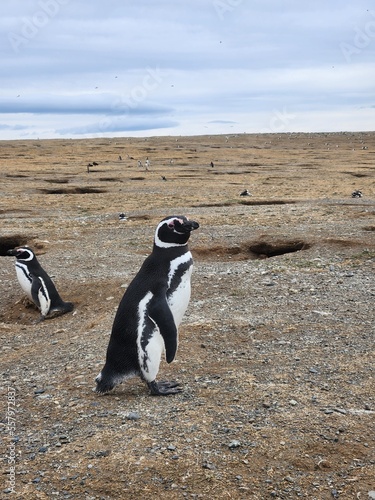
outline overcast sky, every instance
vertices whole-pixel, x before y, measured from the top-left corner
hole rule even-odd
[[[358,131],[375,129],[375,4],[370,0],[132,0],[128,1],[114,0],[2,0],[0,4],[1,64],[0,139],[67,138],[125,136],[184,135],[306,131]]]

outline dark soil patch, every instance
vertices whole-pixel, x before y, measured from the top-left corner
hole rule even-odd
[[[194,249],[194,254],[198,259],[207,260],[236,260],[261,259],[273,257],[284,254],[297,252],[301,250],[307,250],[312,245],[302,240],[278,239],[273,238],[269,239],[264,238],[257,241],[245,243],[240,245],[226,246],[221,245],[206,247],[199,247]]]
[[[7,256],[7,251],[19,246],[23,246],[26,245],[31,238],[29,236],[17,234],[15,235],[4,236],[0,237],[0,256]]]
[[[103,193],[108,192],[105,190],[100,188],[90,187],[71,187],[71,188],[49,189],[40,189],[39,191],[46,194],[86,194],[99,193]]]

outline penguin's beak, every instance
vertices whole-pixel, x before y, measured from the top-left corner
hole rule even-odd
[[[18,252],[18,250],[16,249],[11,249],[7,251],[7,255],[10,256],[17,256]]]
[[[198,222],[192,220],[188,220],[182,224],[182,228],[184,232],[190,232],[194,230],[199,228],[199,226]]]

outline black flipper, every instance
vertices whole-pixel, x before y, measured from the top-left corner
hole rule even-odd
[[[177,349],[177,330],[172,313],[170,309],[165,296],[154,297],[149,308],[149,316],[157,325],[164,340],[165,345],[166,359],[167,363],[171,363],[175,356]]]
[[[32,299],[35,305],[40,309],[39,295],[39,291],[41,288],[41,283],[37,277],[33,275],[31,276],[32,280],[31,293]]]

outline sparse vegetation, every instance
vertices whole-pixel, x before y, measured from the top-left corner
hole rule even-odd
[[[368,168],[365,179],[357,176],[375,152],[375,134],[338,134],[242,135],[168,138],[26,141],[2,142],[0,213],[0,246],[3,250],[22,241],[36,249],[41,263],[50,272],[65,299],[75,302],[75,313],[36,324],[39,312],[25,306],[16,278],[13,258],[2,256],[0,277],[1,397],[5,404],[9,386],[15,393],[16,498],[24,500],[66,498],[89,500],[180,498],[264,500],[268,498],[321,500],[366,498],[375,487],[373,357],[375,236],[374,225],[375,174]],[[161,363],[160,378],[178,379],[184,390],[180,395],[163,399],[150,397],[144,383],[132,378],[105,397],[93,394],[94,379],[102,366],[113,319],[124,290],[151,249],[155,226],[165,215],[182,213],[199,221],[201,228],[192,235],[190,247],[195,260],[191,302],[181,328],[178,354],[172,364]],[[148,155],[151,164],[148,172],[137,167]],[[351,199],[353,188],[363,189],[363,198]],[[96,160],[99,170],[87,173],[87,163]],[[3,415],[4,444],[11,442]],[[7,499],[7,478],[4,473],[1,493]],[[245,202],[239,195],[246,188],[253,194]],[[248,250],[254,245],[265,253],[254,255]],[[128,219],[119,221],[119,213],[124,213]],[[325,154],[331,142],[336,146]]]

